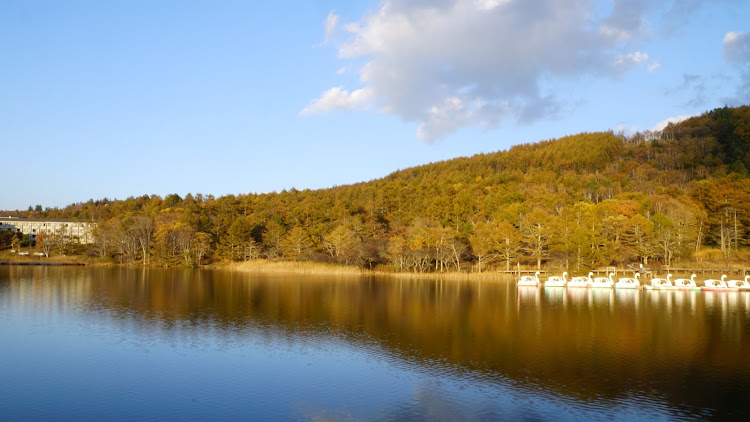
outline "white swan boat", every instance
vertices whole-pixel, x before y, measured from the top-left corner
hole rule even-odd
[[[562,276],[552,276],[548,278],[549,279],[544,282],[544,287],[565,287],[567,283],[567,277],[568,273],[563,271]]]
[[[617,289],[637,289],[641,287],[639,279],[640,274],[636,272],[633,277],[625,277],[621,278],[615,283],[614,287]]]
[[[587,288],[591,286],[593,273],[591,272],[586,276],[578,276],[574,277],[569,281],[567,282],[566,287],[571,288]]]
[[[675,286],[673,285],[671,280],[672,274],[668,273],[666,278],[653,278],[650,280],[650,284],[644,286],[644,289],[649,290],[674,290]]]
[[[727,276],[722,274],[721,279],[708,279],[704,281],[704,285],[701,289],[702,291],[715,292],[736,292],[740,290],[736,287],[731,288],[727,286],[726,281]]]
[[[696,274],[692,274],[690,279],[681,278],[675,279],[674,283],[676,290],[687,291],[701,291],[701,288],[697,286],[696,281],[695,283]]]
[[[615,283],[613,279],[614,273],[610,273],[609,277],[595,277],[591,284],[591,288],[613,288]]]
[[[520,278],[517,282],[518,287],[519,286],[529,286],[538,287],[540,284],[539,276],[540,272],[538,270],[533,276],[529,275],[525,275]]]
[[[746,275],[744,280],[728,280],[726,285],[730,288],[736,288],[742,292],[750,292],[750,275]]]

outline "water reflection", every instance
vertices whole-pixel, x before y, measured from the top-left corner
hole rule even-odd
[[[750,371],[745,361],[750,354],[750,294],[599,289],[519,288],[507,280],[492,282],[334,277],[260,276],[218,271],[17,267],[0,267],[0,307],[53,315],[88,313],[128,330],[187,344],[209,333],[231,344],[251,332],[263,339],[285,339],[290,344],[336,338],[358,348],[372,350],[417,373],[438,374],[486,388],[515,403],[505,417],[553,419],[564,408],[572,418],[586,418],[592,410],[602,417],[645,412],[677,419],[738,414],[748,410],[748,404],[730,398],[750,392]],[[430,386],[408,403],[377,419],[409,419],[416,414],[451,414],[465,410],[462,405],[445,399],[452,394]],[[537,405],[518,404],[521,397],[533,392]],[[496,407],[484,409],[491,420]],[[327,415],[326,410],[308,410],[313,414]]]
[[[633,289],[615,289],[615,299],[619,306],[631,307],[638,310],[641,298],[641,292],[637,290]]]
[[[568,299],[568,303],[574,306],[579,306],[588,307],[591,289],[585,288],[571,288],[566,290],[566,294]]]

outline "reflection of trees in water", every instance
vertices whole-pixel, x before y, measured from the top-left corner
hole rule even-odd
[[[148,329],[199,333],[209,327],[218,334],[235,335],[250,330],[263,336],[298,338],[336,335],[359,347],[375,347],[428,371],[447,371],[485,380],[526,384],[586,400],[613,399],[649,390],[678,403],[704,403],[708,406],[739,406],[724,400],[724,395],[750,389],[750,378],[745,357],[750,355],[750,294],[726,293],[619,291],[608,289],[517,289],[513,283],[315,276],[263,276],[217,271],[139,269],[15,267],[10,270],[11,288],[28,289],[40,306],[81,306]]]

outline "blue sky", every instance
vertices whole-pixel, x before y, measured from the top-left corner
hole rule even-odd
[[[60,207],[90,199],[194,193],[220,195],[327,187],[377,179],[402,168],[583,132],[652,130],[668,119],[695,115],[720,106],[750,104],[750,2],[738,0],[628,1],[602,0],[433,0],[254,2],[246,1],[0,1],[0,146],[6,183],[0,196],[0,210],[25,209],[29,206]]]

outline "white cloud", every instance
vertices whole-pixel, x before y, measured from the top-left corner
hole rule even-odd
[[[493,9],[499,6],[510,2],[512,0],[474,0],[474,3],[477,8],[481,10],[488,11]]]
[[[609,15],[601,19],[599,23],[599,32],[613,41],[618,42],[624,42],[638,37],[643,33],[648,31],[648,24],[646,18],[646,2],[629,0],[631,1],[612,1],[612,9]],[[589,7],[596,7],[596,2],[589,2]]]
[[[341,24],[342,33],[347,35],[338,45],[338,56],[349,63],[365,62],[359,70],[360,88],[349,94],[340,87],[327,91],[300,114],[344,108],[362,108],[364,101],[351,101],[351,95],[361,90],[367,90],[367,104],[377,101],[380,110],[419,124],[418,137],[427,140],[437,139],[461,127],[473,125],[493,127],[506,119],[527,122],[550,118],[564,108],[554,90],[558,82],[576,81],[580,79],[614,77],[652,60],[648,68],[651,72],[660,65],[646,53],[632,48],[651,34],[646,13],[662,10],[672,4],[665,0],[643,1],[612,0],[608,9],[598,0],[563,2],[557,0],[382,0],[377,8],[356,21]],[[336,106],[322,106],[334,97],[343,101],[332,101]]]
[[[741,32],[728,32],[725,36],[722,43],[724,56],[727,61],[735,66],[739,72],[740,81],[733,96],[723,99],[726,104],[734,106],[745,104],[750,100],[750,34]]]
[[[652,61],[648,66],[647,68],[649,72],[653,72],[658,69],[661,65],[660,63],[656,61]]]
[[[332,39],[334,35],[338,25],[339,17],[332,9],[327,16],[325,24],[325,39],[324,43],[328,43]]]
[[[508,112],[506,104],[487,104],[479,100],[474,100],[467,98],[451,97],[445,99],[442,104],[433,106],[428,110],[426,118],[422,120],[417,131],[418,138],[425,141],[431,142],[455,130],[459,127],[477,125],[492,126],[497,122],[496,113],[499,109],[504,112]]]
[[[743,64],[750,62],[750,34],[739,32],[728,32],[723,39],[723,45],[724,57],[731,62]]]
[[[742,37],[742,33],[730,31],[725,36],[723,40],[724,45],[728,44],[732,44],[736,42]]]
[[[665,129],[669,123],[675,124],[683,121],[694,116],[688,115],[677,115],[679,116],[670,117],[657,123],[657,124],[653,126],[651,130],[657,132],[661,131]]]
[[[300,115],[305,116],[317,114],[325,114],[331,111],[340,110],[362,108],[368,108],[373,95],[372,89],[364,88],[349,92],[340,87],[335,87],[328,90],[319,98],[300,111]]]
[[[617,59],[615,63],[616,66],[622,68],[631,68],[635,66],[648,60],[648,54],[642,53],[638,50],[637,52],[620,55]]]

